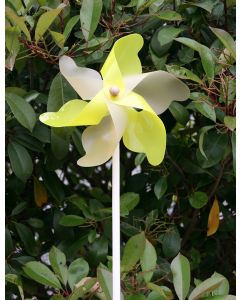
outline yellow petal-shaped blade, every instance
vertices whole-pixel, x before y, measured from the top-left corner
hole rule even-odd
[[[155,166],[161,163],[164,157],[166,146],[166,133],[164,125],[160,118],[154,113],[149,112],[145,111],[138,112],[133,109],[129,108],[129,122],[123,136],[123,141],[125,145],[128,149],[132,151],[141,153],[145,153],[150,164]]]
[[[125,78],[126,89],[131,90],[143,96],[156,113],[159,114],[163,112],[168,108],[172,101],[183,101],[189,98],[190,94],[189,88],[181,81],[171,74],[167,72],[163,71],[156,71],[133,76],[129,76]]]
[[[142,48],[143,44],[143,38],[138,34],[130,34],[130,35],[123,37],[116,41],[102,68],[101,73],[103,77],[105,86],[118,86],[122,89],[124,87],[123,78],[124,76],[136,74],[140,74],[142,71],[141,63],[138,57],[138,51]]]
[[[208,221],[208,227],[207,236],[211,236],[211,235],[215,234],[218,229],[220,221],[219,218],[220,209],[219,208],[219,204],[217,199],[215,196],[215,199],[213,203],[212,207],[209,214]]]
[[[85,125],[93,125],[98,124],[101,120],[108,112],[107,107],[105,103],[102,99],[102,95],[101,93],[88,103],[82,100],[72,100],[68,102],[64,105],[61,108],[58,112],[50,112],[40,115],[40,121],[47,125],[54,127],[78,126]]]
[[[154,113],[154,111],[153,110],[142,96],[134,92],[130,92],[130,93],[116,101],[115,103],[118,105],[124,106],[131,107],[144,110],[149,112]]]
[[[78,165],[86,167],[96,166],[104,163],[111,158],[115,149],[117,145],[120,141],[127,125],[128,117],[128,112],[123,108],[110,102],[107,105],[109,110],[110,116],[106,116],[101,122],[101,123],[95,126],[90,126],[83,132],[82,139],[82,143],[84,148],[86,152],[86,155],[78,160]]]
[[[59,65],[60,71],[62,74],[71,85],[76,91],[82,99],[90,100],[102,89],[103,85],[102,79],[100,74],[96,71],[92,69],[88,68],[78,67],[72,58],[71,58],[67,56],[62,56],[59,61]]]
[[[107,116],[97,125],[87,127],[84,131],[82,135],[82,143],[84,148],[86,152],[86,155],[79,159],[77,163],[81,166],[86,167],[90,167],[100,165],[104,163],[110,159],[117,145],[118,141],[116,135],[115,128],[111,116]]]

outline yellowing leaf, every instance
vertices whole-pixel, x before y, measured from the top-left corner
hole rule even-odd
[[[43,184],[35,177],[34,178],[34,198],[35,202],[38,207],[42,207],[46,202],[47,204],[48,197],[47,192]]]
[[[61,48],[63,48],[65,40],[65,36],[62,34],[61,33],[49,30],[50,33],[55,43]]]
[[[215,196],[215,199],[213,203],[212,207],[209,214],[208,223],[208,227],[207,236],[210,236],[214,234],[217,230],[219,226],[219,204],[217,199]]]

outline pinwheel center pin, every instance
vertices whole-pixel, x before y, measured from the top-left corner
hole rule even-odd
[[[120,90],[118,86],[113,86],[109,88],[109,93],[110,91],[111,96],[115,97],[119,94]]]

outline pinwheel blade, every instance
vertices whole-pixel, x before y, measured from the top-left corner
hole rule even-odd
[[[102,94],[96,97],[91,101],[89,103],[82,100],[72,100],[68,102],[64,105],[61,108],[58,112],[50,112],[40,115],[40,121],[50,126],[55,127],[75,126],[88,125],[93,125],[98,124],[101,120],[108,112],[107,107],[105,103],[102,99]]]
[[[156,114],[145,111],[138,112],[133,109],[129,109],[129,122],[123,136],[123,141],[125,145],[129,150],[140,153],[145,153],[150,164],[155,166],[161,163],[164,157],[166,146],[166,133],[164,125],[160,118]]]
[[[76,91],[82,99],[90,100],[102,89],[103,85],[102,79],[100,74],[96,71],[92,69],[88,68],[78,67],[72,58],[71,58],[67,56],[62,56],[59,61],[60,72],[62,73],[62,74],[71,85]]]
[[[136,74],[140,74],[142,71],[141,63],[137,55],[139,51],[143,45],[143,38],[138,34],[130,34],[116,41],[102,68],[101,73],[103,77],[105,86],[118,86],[123,89],[124,85],[123,78],[125,76]]]
[[[151,72],[134,76],[125,77],[125,82],[127,90],[131,90],[140,95],[144,98],[157,114],[161,114],[169,107],[172,101],[183,101],[189,98],[190,94],[189,88],[181,81],[171,74],[167,72],[163,71],[154,71],[156,72]]]

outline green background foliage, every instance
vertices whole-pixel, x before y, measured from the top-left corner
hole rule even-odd
[[[6,198],[6,299],[34,299],[70,299],[111,299],[111,167],[110,163],[94,168],[80,168],[76,163],[77,159],[85,153],[80,140],[83,128],[50,128],[40,123],[38,116],[45,111],[56,111],[67,101],[78,98],[75,92],[59,72],[58,59],[64,54],[72,57],[79,66],[86,66],[99,71],[115,40],[122,36],[133,32],[140,33],[144,39],[144,47],[139,53],[144,72],[156,70],[166,70],[186,82],[191,91],[190,99],[184,102],[173,103],[161,117],[167,129],[167,149],[163,163],[155,168],[149,165],[144,154],[129,153],[121,144],[121,177],[122,297],[127,300],[140,299],[156,300],[169,299],[234,299],[235,289],[235,125],[235,1],[210,0],[191,1],[173,0],[82,0],[6,0]],[[220,223],[215,234],[207,236],[209,214],[215,197],[220,205]]]

